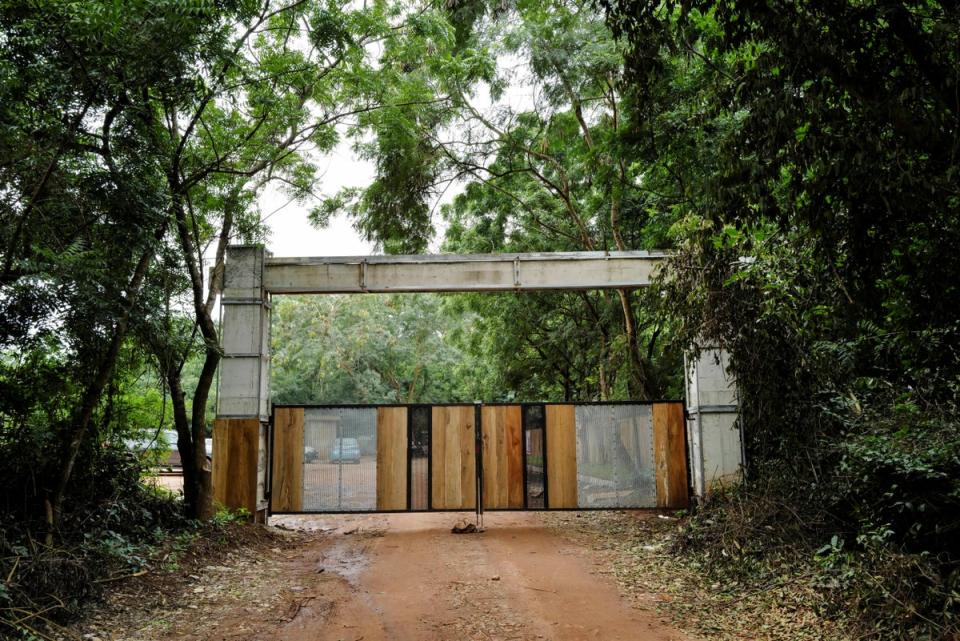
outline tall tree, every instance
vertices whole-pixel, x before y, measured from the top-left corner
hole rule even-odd
[[[230,17],[244,13],[236,4],[226,3],[218,10],[209,4],[134,2],[123,6],[102,2],[84,4],[5,5],[3,9],[2,82],[4,118],[2,178],[5,195],[0,236],[5,314],[3,345],[26,351],[35,345],[57,344],[69,366],[61,389],[72,408],[56,429],[58,455],[43,472],[48,521],[54,532],[79,454],[87,441],[102,396],[109,383],[129,329],[140,312],[139,301],[155,255],[171,227],[163,166],[156,161],[163,149],[162,127],[150,95],[160,87],[171,93],[187,89],[185,74],[199,53],[219,40]]]
[[[629,46],[625,89],[635,107],[636,148],[652,185],[664,196],[653,206],[679,209],[678,246],[664,307],[688,339],[717,341],[731,350],[731,367],[739,382],[740,413],[752,481],[748,501],[764,491],[799,520],[790,538],[848,542],[850,558],[866,564],[895,558],[902,569],[857,590],[873,594],[870,628],[901,629],[901,638],[941,638],[955,621],[949,614],[960,554],[953,532],[958,527],[957,478],[960,328],[957,323],[960,217],[957,182],[960,141],[960,14],[955,3],[884,0],[868,2],[736,2],[724,0],[651,4],[631,1],[607,2],[609,21]],[[905,598],[895,597],[893,583],[912,586]]]
[[[217,48],[192,69],[194,92],[185,96],[155,95],[155,107],[165,123],[166,186],[179,258],[169,266],[183,270],[193,321],[187,324],[172,322],[169,317],[156,319],[153,326],[185,329],[189,334],[172,334],[168,342],[149,341],[171,392],[179,447],[184,462],[185,496],[189,512],[201,518],[211,514],[211,477],[203,443],[207,432],[206,417],[210,394],[221,355],[215,311],[227,245],[239,239],[249,242],[264,237],[255,201],[269,183],[276,184],[294,200],[311,196],[316,179],[315,156],[330,151],[338,141],[338,127],[358,115],[383,107],[373,79],[377,72],[367,48],[391,35],[396,27],[394,10],[388,2],[353,8],[339,3],[263,2],[243,21],[237,20]],[[193,390],[184,390],[180,375],[197,335],[202,343],[203,365]],[[212,279],[203,272],[206,259],[212,263]],[[176,278],[164,278],[169,285],[179,282]],[[193,403],[187,413],[187,393]],[[178,314],[176,307],[159,307]]]
[[[377,163],[378,176],[367,190],[350,190],[329,200],[315,217],[320,222],[331,212],[346,206],[358,219],[359,228],[391,250],[421,250],[429,236],[431,203],[454,183],[471,183],[446,211],[454,226],[489,230],[489,235],[470,234],[471,244],[452,240],[446,249],[466,251],[584,250],[602,251],[646,248],[665,237],[644,231],[650,221],[640,199],[644,190],[622,142],[625,125],[619,82],[623,53],[603,21],[587,4],[576,2],[521,2],[487,12],[483,3],[458,3],[451,11],[428,10],[420,17],[424,27],[383,50],[382,66],[395,70],[387,89],[397,95],[437,96],[430,105],[368,115],[360,122],[374,140],[361,142],[358,149]],[[610,327],[604,352],[611,360],[606,367],[622,367],[626,373],[627,396],[646,399],[660,393],[666,384],[648,358],[660,333],[653,318],[638,319],[635,292],[617,291],[621,327]],[[579,313],[608,321],[606,293],[601,295],[602,314],[585,301]],[[416,222],[397,226],[401,210]],[[598,395],[607,396],[611,387],[603,384]]]
[[[394,32],[396,12],[387,2],[351,9],[334,2],[230,2],[218,5],[200,0],[190,5],[179,2],[5,7],[4,105],[13,126],[5,130],[3,172],[10,198],[3,214],[3,303],[11,312],[4,343],[38,339],[38,327],[53,334],[61,321],[74,341],[80,389],[73,418],[63,428],[63,453],[50,492],[51,521],[56,523],[78,455],[84,446],[117,358],[132,326],[150,349],[171,392],[185,475],[187,513],[200,518],[210,514],[210,476],[203,446],[208,399],[221,353],[214,309],[226,245],[235,239],[254,240],[264,235],[253,202],[267,184],[277,183],[294,199],[310,194],[315,177],[311,154],[327,151],[337,142],[337,126],[349,117],[379,107],[368,46]],[[182,368],[200,340],[204,362],[193,390],[183,390]],[[204,264],[209,258],[215,277],[208,282]],[[185,304],[193,321],[181,321]]]

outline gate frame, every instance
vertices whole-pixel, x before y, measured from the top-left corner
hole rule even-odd
[[[430,408],[432,405],[421,403],[416,403],[407,405],[407,493],[406,491],[408,511],[412,503],[412,478],[413,474],[412,465],[412,458],[410,455],[413,431],[413,410],[417,408]],[[432,480],[433,474],[432,451],[432,412],[427,413],[428,418],[427,441],[428,445],[427,468],[427,491],[426,495],[427,507],[427,511],[432,511]],[[381,407],[380,404],[375,407]]]
[[[232,245],[227,248],[222,278],[221,313],[221,361],[217,389],[217,417],[214,427],[214,494],[217,501],[230,509],[245,508],[259,521],[267,515],[268,451],[272,443],[269,423],[272,412],[269,401],[271,296],[277,294],[376,293],[628,289],[650,286],[669,253],[634,251],[616,252],[584,252],[295,258],[275,258],[261,245]],[[726,352],[714,346],[692,347],[697,358],[685,358],[686,420],[689,470],[694,497],[703,500],[716,485],[740,481],[743,456],[735,380],[728,373]]]
[[[521,404],[521,434],[525,444],[522,448],[522,460],[524,495],[524,503],[523,510],[527,511],[532,510],[539,511],[549,509],[548,467],[547,455],[546,403],[533,402]],[[525,441],[527,430],[527,414],[526,410],[528,406],[538,406],[544,408],[543,413],[542,443],[543,457],[543,498],[544,508],[529,508],[529,495],[527,489],[528,474],[527,467],[528,467],[526,445]]]

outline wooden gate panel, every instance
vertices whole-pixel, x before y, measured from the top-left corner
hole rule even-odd
[[[482,411],[482,423],[483,495],[484,509],[523,508],[523,473],[521,408],[518,404],[509,406],[483,406]]]
[[[654,403],[652,410],[653,420],[654,462],[656,477],[657,507],[678,509],[689,507],[689,494],[687,470],[687,458],[683,406],[679,403]]]
[[[548,508],[578,508],[577,491],[576,430],[575,405],[546,405],[546,411],[547,489]]]
[[[258,418],[242,418],[240,419],[217,419],[214,424],[212,469],[214,497],[217,502],[230,509],[245,508],[253,515],[257,509],[257,477],[260,422]]]
[[[476,505],[476,460],[474,406],[434,406],[432,410],[431,454],[432,468],[432,509],[474,509]]]
[[[403,510],[407,508],[407,407],[379,407],[377,419],[377,473],[376,478],[377,510]]]
[[[507,480],[508,487],[507,494],[508,508],[524,508],[524,480],[522,410],[521,406],[511,406],[507,408],[505,426],[506,434]]]
[[[274,416],[272,464],[273,474],[271,493],[271,510],[275,512],[297,512],[302,510],[304,459],[304,408],[276,408]]]

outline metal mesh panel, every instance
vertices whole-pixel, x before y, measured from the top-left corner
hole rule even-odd
[[[529,509],[542,509],[546,507],[546,479],[545,468],[546,460],[545,453],[544,430],[545,424],[544,409],[543,405],[525,406],[523,419],[524,427],[524,442],[526,466],[525,471],[525,506]]]
[[[656,503],[655,469],[653,456],[652,409],[650,405],[581,405],[576,407],[577,469],[578,503],[579,507],[619,507],[623,508],[654,507]]]
[[[359,511],[376,509],[376,430],[377,408],[327,408],[320,407],[305,410],[304,446],[303,511]]]
[[[429,510],[430,478],[429,471],[430,455],[431,408],[427,407],[411,407],[409,450],[410,510]]]

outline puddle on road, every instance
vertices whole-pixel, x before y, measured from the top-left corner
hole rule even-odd
[[[368,553],[369,542],[346,541],[341,539],[333,543],[331,547],[325,550],[323,565],[326,571],[332,572],[343,578],[354,588],[360,588],[359,577],[370,564]]]
[[[354,588],[359,588],[360,584],[359,576],[370,566],[369,550],[372,539],[382,537],[387,529],[386,524],[382,519],[372,515],[331,516],[319,515],[314,516],[294,515],[271,517],[269,525],[285,529],[325,534],[329,543],[322,552],[323,556],[318,568],[342,577]]]

